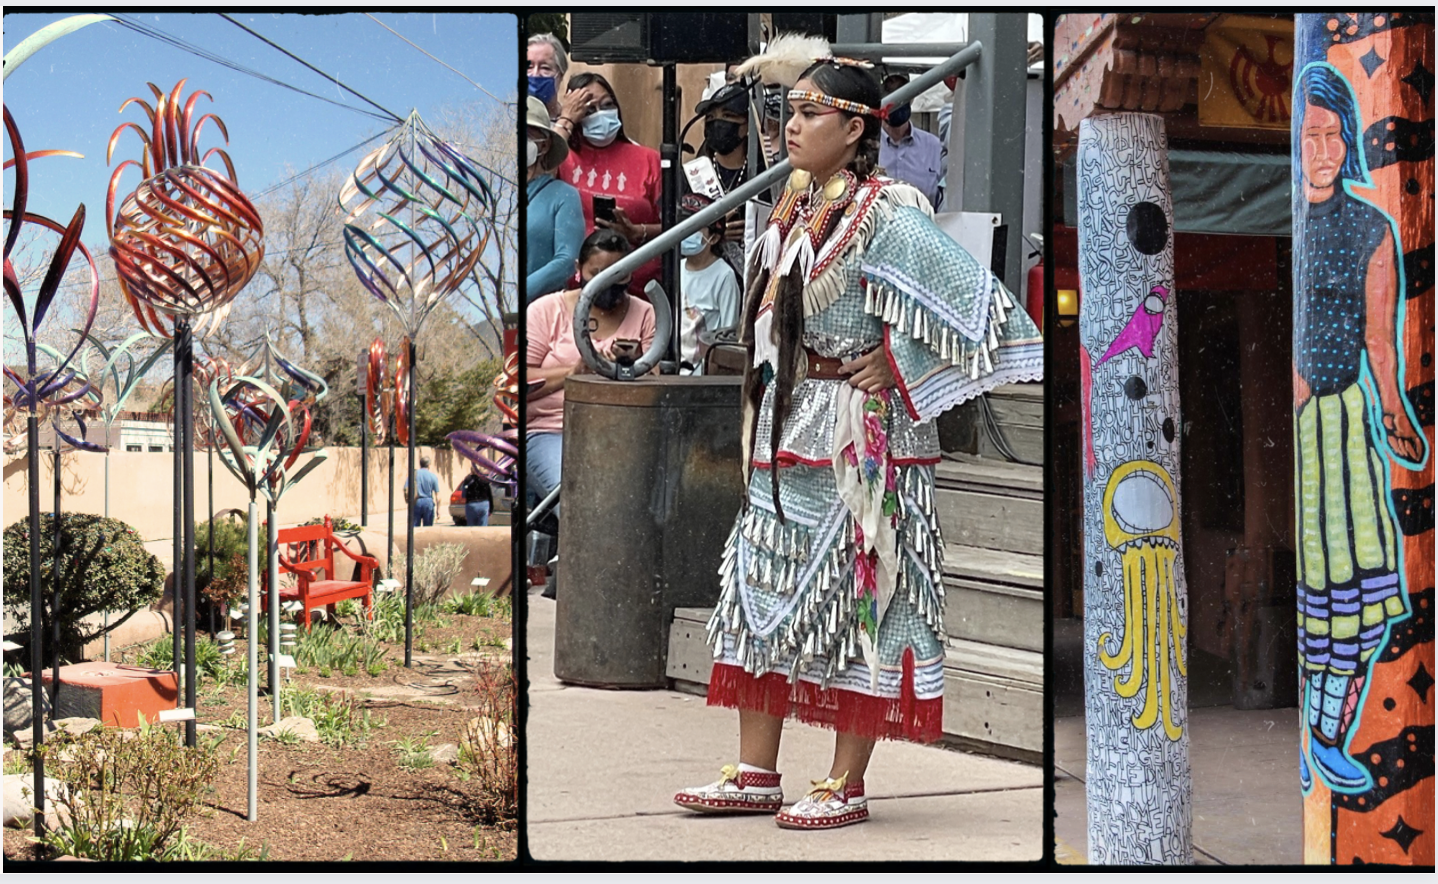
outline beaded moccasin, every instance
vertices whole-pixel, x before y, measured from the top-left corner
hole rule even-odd
[[[783,798],[779,772],[741,771],[737,766],[728,765],[721,769],[721,776],[718,781],[704,786],[685,789],[675,795],[674,802],[680,806],[693,811],[712,814],[755,813],[773,814],[782,808]]]
[[[813,788],[799,801],[776,815],[775,820],[780,827],[794,829],[826,829],[842,827],[867,820],[869,815],[862,781],[849,783],[846,775],[835,779],[827,779],[813,782]]]

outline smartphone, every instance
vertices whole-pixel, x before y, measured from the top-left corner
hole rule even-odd
[[[615,362],[622,365],[631,365],[642,356],[641,341],[630,339],[616,339],[611,346],[611,350]]]
[[[607,221],[613,221],[616,202],[614,197],[596,195],[592,197],[593,214],[596,219],[603,219]]]

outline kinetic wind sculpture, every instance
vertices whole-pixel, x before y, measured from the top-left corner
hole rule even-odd
[[[1088,759],[1089,857],[1096,864],[1172,864],[1192,862],[1190,784],[1187,735],[1186,632],[1187,613],[1179,514],[1180,425],[1172,239],[1166,137],[1160,116],[1116,114],[1082,120],[1079,136],[1079,256],[1083,296],[1080,319],[1085,538],[1084,645]]]
[[[175,610],[185,612],[185,705],[193,709],[196,695],[194,656],[195,567],[193,493],[193,337],[197,321],[205,329],[222,320],[231,301],[254,275],[263,256],[263,225],[255,208],[239,189],[230,156],[218,146],[201,153],[198,144],[206,123],[212,121],[229,143],[225,124],[213,112],[195,116],[200,96],[212,98],[207,92],[195,91],[182,104],[183,78],[168,94],[148,83],[156,104],[132,97],[119,106],[122,113],[133,102],[146,112],[148,127],[127,121],[116,128],[109,141],[106,161],[111,162],[117,142],[126,129],[137,133],[143,146],[141,159],[121,162],[112,173],[107,193],[106,220],[120,288],[143,330],[174,339],[175,376],[176,550],[174,593]],[[130,165],[140,168],[143,180],[116,208],[119,179]],[[222,160],[227,176],[203,166],[213,155]],[[195,721],[186,721],[186,744],[196,745]]]
[[[323,450],[297,469],[293,469],[308,440],[311,426],[308,404],[299,400],[287,401],[285,395],[263,379],[246,376],[229,379],[216,376],[208,387],[207,399],[219,436],[225,441],[219,450],[222,463],[244,484],[249,493],[247,617],[248,655],[248,820],[257,820],[258,641],[258,522],[257,494],[263,495],[267,502],[271,556],[278,552],[273,506],[287,489],[326,459]],[[274,671],[278,650],[277,576],[271,571],[271,683],[278,720],[279,693]]]
[[[498,391],[493,400],[506,427],[498,435],[466,430],[450,433],[447,437],[457,452],[472,462],[474,472],[485,481],[503,486],[511,496],[517,494],[518,420],[517,404],[518,378],[518,353],[511,353],[506,360],[504,369],[493,381]]]
[[[25,352],[24,375],[6,366],[3,375],[15,387],[7,392],[5,404],[9,412],[26,414],[29,558],[31,602],[30,611],[32,693],[32,737],[37,750],[44,738],[40,673],[43,667],[42,644],[39,543],[40,533],[39,485],[39,421],[88,396],[93,401],[98,394],[76,369],[76,358],[95,319],[99,301],[99,276],[93,258],[80,240],[86,209],[81,205],[65,227],[46,217],[26,211],[29,189],[28,160],[49,156],[80,156],[72,152],[48,150],[26,153],[17,124],[6,106],[3,111],[6,135],[11,144],[12,158],[3,165],[15,170],[12,203],[3,213],[9,224],[4,241],[4,290],[15,312],[23,336]],[[38,333],[77,250],[89,267],[90,291],[84,323],[72,350],[53,359],[53,367],[40,368]],[[32,299],[26,297],[10,257],[26,223],[60,234],[60,241],[51,254],[48,269]],[[44,834],[44,757],[37,752],[33,757],[35,814],[34,824],[37,837]]]
[[[407,340],[403,355],[403,378],[397,373],[396,436],[408,449],[408,486],[414,490],[413,414],[415,342],[426,318],[445,296],[460,287],[470,275],[488,243],[494,198],[477,165],[454,146],[439,139],[414,110],[388,141],[365,157],[340,192],[338,202],[345,213],[344,236],[346,255],[363,286],[392,309],[405,329]],[[416,494],[409,495],[406,561],[406,666],[412,666],[413,525]]]
[[[1434,646],[1433,641],[1434,527],[1433,408],[1434,274],[1433,270],[1434,32],[1432,15],[1394,12],[1295,15],[1294,92],[1292,101],[1294,461],[1300,692],[1300,785],[1304,798],[1304,857],[1316,864],[1434,863]]]

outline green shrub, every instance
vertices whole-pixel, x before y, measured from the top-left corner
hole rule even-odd
[[[195,525],[196,587],[208,587],[214,578],[230,587],[239,586],[241,596],[247,582],[248,529],[247,516],[241,514],[217,518],[213,524],[208,521]],[[210,531],[214,530],[214,576],[210,574],[209,539]],[[261,533],[257,539],[260,545],[259,560],[264,563],[265,536]],[[232,596],[230,601],[238,601],[240,596]]]
[[[281,687],[281,702],[283,715],[307,717],[312,721],[322,742],[335,748],[339,748],[364,742],[375,725],[367,709],[361,709],[350,692],[331,692],[293,685]]]
[[[222,673],[227,667],[224,655],[220,654],[217,643],[209,637],[197,636],[195,644],[195,663],[198,680],[206,679],[221,680]],[[135,659],[135,664],[153,669],[173,670],[173,636],[165,636],[147,645]]]
[[[331,517],[331,530],[338,535],[356,534],[364,530],[362,526],[343,517]],[[298,524],[303,526],[322,525],[324,517],[315,517]]]
[[[100,728],[71,741],[49,742],[43,747],[48,775],[68,785],[70,790],[54,800],[67,824],[47,832],[43,842],[62,854],[104,861],[126,861],[170,858],[170,851],[183,832],[182,822],[196,810],[218,771],[219,759],[213,752],[182,746],[171,728],[143,727],[136,733],[114,728]]]
[[[482,592],[470,592],[456,596],[452,596],[445,600],[441,607],[446,613],[485,617],[493,616],[495,597],[490,594]]]
[[[460,743],[457,767],[458,772],[475,780],[479,788],[479,804],[474,809],[485,821],[510,824],[517,816],[518,770],[514,728],[518,717],[518,688],[515,669],[511,666],[481,666],[474,670],[476,695],[473,704],[479,716],[468,723]]]
[[[133,613],[153,603],[162,593],[165,573],[158,559],[144,549],[139,533],[122,521],[83,513],[65,513],[61,517],[62,551],[59,586],[60,632],[59,652],[62,659],[80,661],[84,645],[123,624]],[[30,620],[29,518],[21,518],[3,532],[4,590],[5,611],[16,624],[17,641],[24,645],[28,640]],[[45,636],[51,635],[51,606],[54,583],[53,514],[41,516],[40,549],[41,621]],[[104,611],[125,612],[105,625],[83,623],[85,617]]]

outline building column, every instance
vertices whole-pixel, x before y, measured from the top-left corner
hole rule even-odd
[[[1300,779],[1304,797],[1304,856],[1308,863],[1434,863],[1434,654],[1432,618],[1434,583],[1433,417],[1434,67],[1432,15],[1394,12],[1297,14],[1293,111],[1295,500],[1300,680]]]
[[[1080,311],[1080,365],[1083,421],[1085,694],[1087,738],[1087,796],[1090,862],[1112,864],[1182,864],[1192,862],[1190,773],[1187,729],[1187,605],[1179,520],[1180,427],[1171,205],[1165,128],[1159,116],[1124,113],[1084,118],[1078,130],[1078,238],[1082,301]]]

